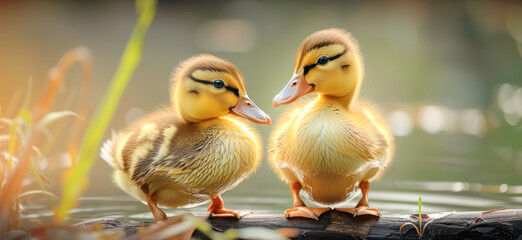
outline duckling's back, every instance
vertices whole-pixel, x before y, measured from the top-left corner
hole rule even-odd
[[[208,200],[211,195],[219,194],[234,187],[242,180],[252,173],[259,165],[261,158],[261,148],[259,138],[256,132],[243,121],[235,118],[218,118],[200,123],[186,123],[180,120],[175,114],[167,112],[158,112],[140,120],[112,139],[112,143],[106,144],[102,151],[102,158],[112,160],[112,165],[115,169],[115,179],[117,184],[129,194],[143,201],[144,195],[138,188],[147,183],[150,192],[158,192],[159,199],[158,204],[166,206],[177,207],[200,204]]]

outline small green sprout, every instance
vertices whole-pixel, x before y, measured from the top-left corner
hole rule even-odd
[[[413,226],[417,233],[419,237],[419,239],[422,238],[426,229],[426,228],[430,222],[430,221],[425,224],[423,228],[422,223],[422,212],[421,214],[422,200],[420,196],[418,201],[419,209],[419,217],[418,215],[419,223],[419,227],[415,226],[415,224],[411,223],[406,223],[402,224],[399,230],[399,234],[402,235],[402,231],[403,227],[410,225]]]

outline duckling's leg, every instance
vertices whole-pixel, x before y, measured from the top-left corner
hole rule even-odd
[[[378,209],[369,207],[368,194],[370,187],[370,183],[366,180],[362,180],[359,185],[360,188],[362,193],[362,196],[360,200],[355,208],[336,208],[335,210],[352,213],[354,216],[365,215],[371,215],[379,217],[380,216],[380,212]]]
[[[216,197],[211,198],[212,202],[207,211],[209,213],[209,217],[234,217],[238,219],[242,217],[253,213],[250,211],[246,211],[228,210],[224,208],[224,203],[222,198],[219,195]]]
[[[157,206],[158,198],[156,192],[151,194],[149,194],[148,185],[144,184],[141,188],[145,195],[147,204],[153,215],[156,223],[157,222],[162,221],[167,219],[167,217],[165,213]]]
[[[354,216],[363,215],[371,215],[379,217],[380,215],[380,211],[376,208],[371,208],[369,207],[368,194],[370,187],[370,182],[366,180],[362,180],[359,187],[360,187],[362,193],[362,197],[357,205],[355,209]]]
[[[294,201],[292,209],[288,209],[284,212],[284,216],[288,219],[298,217],[308,218],[318,220],[318,218],[322,213],[332,210],[329,208],[313,208],[307,207],[300,197],[299,193],[301,189],[301,183],[298,182],[290,184],[290,188],[292,195]]]

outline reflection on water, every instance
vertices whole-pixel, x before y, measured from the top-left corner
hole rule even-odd
[[[422,208],[424,213],[448,212],[457,210],[462,211],[479,211],[518,206],[522,205],[522,186],[509,186],[505,184],[498,186],[486,186],[474,183],[456,182],[425,182],[395,181],[390,183],[376,184],[376,189],[370,192],[370,205],[380,209],[384,215],[396,214],[408,214],[415,213],[418,209],[418,197],[423,196]],[[80,206],[71,211],[71,222],[80,222],[95,218],[116,218],[122,221],[153,221],[153,217],[146,205],[127,195],[95,197],[83,197]],[[247,210],[253,210],[254,214],[280,214],[286,209],[291,207],[292,201],[285,189],[277,189],[273,191],[269,191],[250,196],[224,193],[224,199],[227,207],[234,209]],[[36,204],[24,206],[22,218],[28,227],[32,224],[52,220],[52,213],[44,200]],[[197,215],[206,215],[207,204],[189,209],[165,209],[168,215],[190,212]],[[348,202],[345,207],[354,207],[359,197]]]
[[[502,119],[511,126],[517,126],[522,116],[522,88],[508,83],[504,83],[499,86],[497,91],[493,93],[497,100],[495,105],[489,111],[477,108],[455,109],[446,106],[429,104],[425,105],[416,105],[402,109],[396,109],[387,113],[387,120],[394,135],[400,137],[409,135],[415,126],[430,134],[459,134],[474,135],[479,137],[483,137],[487,131],[499,127],[504,123],[498,119]]]
[[[500,107],[504,114],[504,118],[507,123],[513,126],[517,125],[522,117],[522,87],[518,88],[508,83],[503,83],[500,87],[498,91],[498,103]]]

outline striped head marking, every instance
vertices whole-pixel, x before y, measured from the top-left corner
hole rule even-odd
[[[174,75],[173,79],[171,100],[181,117],[190,122],[197,122],[219,117],[224,116],[231,113],[248,119],[257,123],[270,124],[270,118],[249,99],[245,87],[244,79],[240,71],[234,65],[227,61],[212,55],[205,54],[193,57],[182,63]]]
[[[363,65],[357,42],[350,34],[344,30],[335,28],[331,28],[312,33],[302,42],[299,48],[296,56],[294,72],[292,78],[283,90],[274,98],[273,102],[274,106],[291,103],[303,95],[313,92],[335,97],[342,97],[357,92],[363,77]]]

